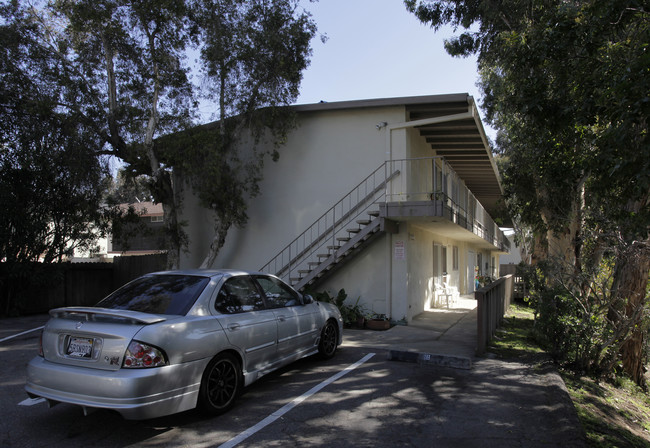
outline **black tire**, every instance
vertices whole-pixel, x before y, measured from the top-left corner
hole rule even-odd
[[[338,328],[337,323],[329,319],[322,330],[318,350],[320,357],[324,359],[328,359],[332,358],[335,354],[337,349],[338,339]]]
[[[243,386],[243,377],[239,360],[235,356],[226,353],[216,356],[208,365],[203,375],[199,393],[198,406],[202,411],[215,415],[223,414],[232,408]]]

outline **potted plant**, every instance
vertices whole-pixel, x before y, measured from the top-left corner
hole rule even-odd
[[[360,328],[364,328],[365,318],[363,308],[363,306],[359,304],[360,298],[359,296],[353,306],[346,303],[348,296],[344,289],[340,289],[336,297],[331,297],[327,292],[317,293],[314,295],[320,300],[332,303],[338,307],[343,319],[343,323],[346,328],[356,327]]]
[[[386,330],[390,328],[390,320],[386,315],[382,314],[376,314],[371,318],[366,321],[366,328],[374,330]]]

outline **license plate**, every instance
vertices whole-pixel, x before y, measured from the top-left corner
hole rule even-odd
[[[66,352],[67,356],[84,359],[92,357],[93,339],[91,338],[85,338],[71,337]]]

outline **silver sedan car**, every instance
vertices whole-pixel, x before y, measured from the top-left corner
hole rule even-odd
[[[127,419],[147,419],[196,408],[219,415],[231,408],[241,389],[266,374],[303,357],[318,353],[322,358],[332,358],[342,341],[342,319],[339,310],[332,304],[314,301],[310,296],[300,294],[272,275],[227,270],[213,271],[196,270],[160,272],[141,277],[120,288],[93,307],[69,307],[50,310],[51,318],[43,330],[41,353],[28,364],[26,388],[29,397],[44,397],[51,405],[61,402],[82,406],[85,411],[94,408],[114,409]]]

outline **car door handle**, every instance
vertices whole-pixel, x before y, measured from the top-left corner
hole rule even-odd
[[[282,322],[286,321],[286,317],[284,316],[278,316],[277,319],[278,321]]]
[[[237,323],[233,323],[228,325],[228,329],[232,331],[238,330],[241,326],[241,325]]]

